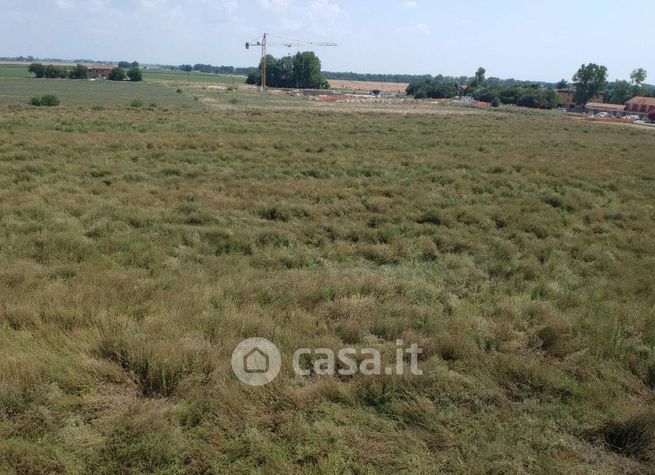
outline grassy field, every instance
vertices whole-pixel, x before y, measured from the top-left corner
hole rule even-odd
[[[137,83],[104,81],[83,81],[40,79],[2,79],[0,83],[0,105],[27,104],[32,97],[48,94],[56,95],[64,106],[112,106],[123,107],[128,105],[135,99],[140,101],[145,105],[154,105],[166,107],[190,107],[194,105],[191,98],[177,93],[175,89],[164,85],[150,82]]]
[[[144,80],[176,82],[181,83],[188,83],[215,84],[229,86],[236,86],[245,84],[246,76],[221,75],[195,72],[189,73],[180,71],[160,70],[144,70]]]
[[[655,294],[652,283],[655,272],[655,135],[650,130],[577,122],[558,114],[459,109],[414,114],[312,109],[289,111],[254,106],[257,96],[235,92],[173,110],[0,107],[0,472],[12,474],[89,473],[103,474],[312,473],[652,473],[655,432]],[[421,345],[423,376],[298,377],[285,359],[280,377],[262,389],[245,386],[231,373],[230,356],[237,342],[252,336],[269,338],[287,355],[300,347],[375,347],[388,356],[398,338]],[[135,94],[127,94],[113,103],[122,105]]]
[[[0,105],[8,105],[27,104],[32,97],[48,94],[56,95],[61,101],[62,105],[122,107],[129,105],[135,98],[147,106],[152,104],[162,107],[194,107],[193,95],[177,93],[178,88],[183,91],[190,86],[200,89],[207,86],[237,86],[244,83],[245,78],[240,76],[229,76],[194,73],[190,74],[172,71],[144,71],[144,82],[138,83],[103,81],[84,81],[37,79],[31,77],[26,65],[0,64]]]
[[[23,79],[32,77],[28,70],[28,65],[24,64],[14,64],[0,63],[0,79],[15,78],[13,79],[23,78]]]

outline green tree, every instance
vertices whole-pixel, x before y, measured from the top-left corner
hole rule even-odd
[[[256,72],[252,71],[253,72],[248,73],[246,80],[246,84],[253,85],[255,85],[259,83],[260,74]]]
[[[624,80],[618,80],[609,84],[608,89],[608,102],[615,104],[623,104],[629,100],[633,97],[633,88],[629,82]]]
[[[469,90],[472,92],[480,88],[485,87],[486,83],[486,69],[480,66],[476,72],[474,77],[470,84]]]
[[[36,78],[44,78],[45,76],[46,67],[43,64],[39,63],[33,63],[29,66],[28,71],[33,74],[34,74]]]
[[[266,85],[272,87],[283,87],[279,82],[281,74],[280,70],[279,61],[275,57],[271,55],[267,55],[265,59],[266,63]],[[259,69],[260,73],[258,76],[258,84],[261,84],[261,61]]]
[[[185,65],[180,65],[179,68],[181,71],[188,72],[192,72],[194,67],[188,64],[183,64]]]
[[[268,74],[267,83],[275,87],[291,88],[295,86],[294,69],[294,62],[292,57],[288,56],[276,60],[267,70]]]
[[[131,64],[127,61],[121,61],[118,63],[118,67],[125,69],[127,69],[131,67]]]
[[[647,77],[647,71],[641,67],[637,69],[633,70],[630,76],[631,81],[633,85],[633,96],[641,96],[645,95],[644,83]]]
[[[630,78],[635,85],[642,85],[645,81],[647,77],[647,72],[644,68],[640,68],[633,70],[634,71],[630,74]]]
[[[568,87],[568,83],[565,79],[561,79],[556,85],[556,89],[565,89]]]
[[[604,90],[607,84],[607,67],[592,63],[587,65],[583,64],[575,74],[572,79],[576,89],[576,102],[581,105],[585,104],[594,97]]]
[[[123,81],[126,79],[126,75],[124,70],[119,67],[117,67],[112,69],[108,76],[108,79],[112,81]]]
[[[429,78],[423,80],[410,83],[406,90],[407,95],[413,95],[416,99],[433,98],[447,98],[454,97],[458,92],[458,85],[455,81],[443,78],[443,76],[439,76],[435,79]]]
[[[140,68],[138,67],[133,67],[127,71],[127,76],[131,82],[139,82],[143,80],[142,72]]]
[[[80,64],[78,64],[73,69],[68,72],[68,77],[71,79],[88,79],[88,68]]]
[[[321,73],[321,63],[318,57],[312,52],[298,52],[293,58],[293,68],[295,87],[313,89],[326,89],[328,85],[327,81]]]
[[[67,76],[67,70],[63,67],[52,65],[48,65],[45,69],[45,77],[49,79],[53,79],[66,78]]]
[[[266,60],[266,84],[271,87],[290,88],[310,88],[317,89],[328,88],[328,83],[321,72],[321,66],[319,58],[312,52],[297,53],[294,57],[289,56],[277,59],[271,55],[267,55],[262,61]],[[261,84],[261,61],[258,69],[254,71],[249,72],[247,76],[246,83],[256,85]]]

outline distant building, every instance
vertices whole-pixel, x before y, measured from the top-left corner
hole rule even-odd
[[[615,104],[592,102],[588,102],[585,106],[585,110],[593,113],[604,112],[617,116],[623,116],[626,112],[626,106],[622,104]]]
[[[83,65],[88,69],[88,77],[92,79],[106,79],[114,67],[114,66],[106,64],[87,64]]]
[[[575,97],[575,89],[569,88],[559,89],[556,91],[558,98],[558,106],[563,107],[567,107],[565,108],[571,109],[575,108],[576,104]]]
[[[557,89],[556,91],[558,98],[558,107],[565,107],[568,109],[575,109],[577,105],[575,96],[576,92],[576,88],[566,88],[562,89]],[[604,99],[603,95],[601,94],[592,98],[591,102],[598,103],[603,103]]]
[[[649,97],[638,96],[633,98],[626,102],[626,111],[635,114],[643,115],[647,115],[651,110],[655,109],[655,98]]]

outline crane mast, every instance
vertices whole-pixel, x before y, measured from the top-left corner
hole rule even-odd
[[[261,59],[260,63],[261,77],[261,89],[262,91],[266,90],[267,84],[266,85],[267,69],[267,46],[277,46],[290,48],[306,46],[321,47],[336,47],[337,43],[323,42],[311,42],[291,41],[276,43],[269,43],[268,41],[269,33],[264,33],[262,38],[254,40],[255,41],[245,43],[245,48],[249,50],[251,46],[257,46],[261,47]]]

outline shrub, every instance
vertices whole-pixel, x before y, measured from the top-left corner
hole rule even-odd
[[[475,99],[484,102],[493,102],[494,98],[498,98],[500,103],[505,104],[514,104],[525,107],[545,109],[551,109],[557,106],[558,98],[554,91],[534,86],[513,86],[511,87],[490,87],[477,90],[474,94]]]
[[[79,64],[74,68],[68,72],[68,77],[71,79],[88,79],[88,68],[80,64]]]
[[[60,79],[67,78],[68,74],[66,68],[60,67],[53,65],[48,65],[45,69],[45,77],[51,79]]]
[[[454,97],[458,92],[458,86],[456,82],[448,80],[432,79],[426,79],[424,80],[412,83],[407,87],[406,91],[407,95],[413,95],[416,99],[431,98],[447,98]]]
[[[60,105],[60,100],[56,96],[52,95],[45,95],[41,97],[36,96],[31,98],[29,103],[34,106],[43,106],[52,107]]]
[[[41,99],[41,105],[51,107],[60,105],[60,101],[56,96],[52,95],[43,95]]]
[[[135,108],[139,108],[143,107],[143,101],[142,101],[139,99],[135,99],[131,101],[130,106],[130,107]]]
[[[125,71],[121,68],[117,67],[113,69],[112,70],[108,76],[108,79],[112,81],[124,81],[126,77]]]
[[[491,103],[492,107],[499,107],[501,104],[501,102],[499,98],[498,97],[494,97]]]
[[[132,67],[127,73],[127,76],[131,82],[139,82],[143,80],[142,72],[140,68],[136,67]]]

